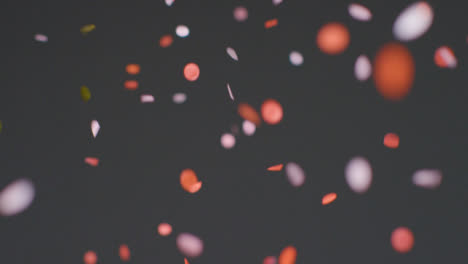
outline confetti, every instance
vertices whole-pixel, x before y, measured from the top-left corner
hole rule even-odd
[[[457,64],[457,60],[453,51],[450,47],[446,46],[440,46],[435,52],[434,56],[434,60],[436,65],[442,68],[456,68]]]
[[[94,138],[96,138],[97,134],[98,134],[100,129],[100,125],[98,121],[96,120],[92,120],[91,123],[91,130]]]
[[[177,236],[176,241],[177,246],[180,252],[187,257],[194,258],[198,257],[202,254],[203,250],[204,247],[203,242],[200,238],[192,234],[186,233],[182,233]]]
[[[399,253],[408,253],[413,248],[414,244],[414,236],[412,232],[409,228],[405,227],[398,227],[392,232],[391,237],[391,244],[395,251]]]
[[[230,86],[228,82],[227,87],[227,88],[229,96],[231,99],[232,100],[234,101],[234,97]]]
[[[125,262],[129,261],[131,256],[130,250],[127,245],[123,244],[122,244],[119,249],[119,255],[121,260]]]
[[[170,35],[164,35],[160,38],[159,43],[160,47],[165,48],[166,48],[172,45],[173,41],[173,37]]]
[[[348,185],[354,192],[361,194],[366,192],[370,187],[372,180],[372,169],[370,164],[368,160],[362,157],[353,157],[348,163],[345,168],[345,178]]]
[[[268,256],[264,258],[263,263],[264,264],[276,264],[277,262],[277,261],[276,257],[272,256]]]
[[[354,3],[351,3],[348,7],[348,11],[351,17],[359,21],[365,21],[363,22],[370,21],[372,18],[372,14],[368,8],[362,5]]]
[[[282,3],[284,1],[282,0],[272,0],[273,5],[277,6],[278,5]]]
[[[434,169],[422,169],[417,171],[413,174],[412,179],[413,184],[414,184],[419,187],[429,189],[435,189],[440,186],[440,185],[442,181],[442,173],[440,170]]]
[[[276,27],[278,24],[278,19],[274,18],[276,19],[272,19],[265,21],[264,26],[267,29],[274,27]]]
[[[0,134],[2,132],[3,128],[3,123],[0,119]]]
[[[180,177],[180,183],[183,189],[188,192],[193,194],[194,193],[198,192],[201,188],[202,184],[202,182],[198,180],[196,173],[191,169],[185,169],[181,172]]]
[[[190,31],[188,27],[184,25],[178,25],[176,28],[175,33],[176,31],[176,35],[182,38],[183,38],[187,37],[190,33]]]
[[[291,162],[286,164],[285,169],[286,175],[290,184],[294,187],[299,187],[303,185],[305,181],[306,176],[304,170],[297,163]]]
[[[34,39],[38,42],[44,43],[48,42],[48,37],[46,35],[42,34],[35,34]]]
[[[238,61],[238,56],[235,50],[231,47],[227,47],[226,50],[227,53],[233,60]]]
[[[0,193],[0,215],[5,216],[12,216],[20,213],[27,209],[32,203],[34,199],[35,195],[35,189],[33,183],[28,179],[23,178],[14,181],[2,189]]]
[[[175,93],[173,96],[173,102],[177,104],[181,104],[185,102],[187,98],[186,94],[184,93]]]
[[[384,137],[384,141],[383,143],[386,147],[394,149],[398,148],[399,144],[399,137],[397,134],[393,133],[387,133]]]
[[[183,70],[184,75],[187,80],[192,82],[196,81],[199,77],[200,74],[200,70],[198,65],[192,62],[191,63],[187,63],[184,68],[184,72]]]
[[[278,263],[281,264],[295,264],[297,256],[297,251],[295,247],[291,246],[286,246],[281,252],[279,256]]]
[[[162,236],[169,236],[172,232],[172,226],[170,224],[166,223],[160,223],[158,226],[158,233]]]
[[[128,80],[124,82],[124,85],[125,89],[130,90],[134,90],[138,89],[139,85],[138,81],[134,80]]]
[[[236,142],[236,141],[235,137],[232,134],[226,133],[222,135],[220,140],[222,147],[226,149],[230,149],[234,147]]]
[[[239,6],[235,8],[233,12],[234,18],[235,20],[239,22],[243,22],[247,20],[248,16],[248,11],[245,7],[241,6]]]
[[[97,262],[97,256],[95,252],[93,251],[86,251],[84,255],[83,260],[85,264],[96,264]]]
[[[240,103],[238,106],[238,112],[240,116],[244,119],[249,121],[253,123],[257,126],[258,126],[261,124],[261,120],[259,115],[255,109],[253,107],[246,103]]]
[[[332,192],[333,193],[329,193],[323,196],[322,201],[322,205],[327,205],[331,203],[336,200],[337,196],[337,194]]]
[[[283,118],[283,109],[280,103],[277,101],[273,99],[268,99],[263,102],[263,103],[261,107],[261,112],[263,119],[267,124],[274,125],[278,124]]]
[[[369,59],[366,55],[360,55],[357,59],[355,63],[354,69],[354,73],[357,80],[362,81],[360,82],[365,81],[371,76],[372,72],[372,66]]]
[[[128,64],[126,67],[126,71],[127,73],[132,75],[136,75],[140,73],[140,65],[136,64]]]
[[[99,165],[99,159],[94,157],[86,157],[84,160],[85,163],[91,166],[95,167]]]
[[[389,43],[380,48],[378,51],[374,61],[374,67],[373,74],[375,85],[378,91],[385,99],[393,101],[399,101],[406,97],[410,91],[414,80],[415,68],[413,58],[409,50],[403,45],[396,43]]]
[[[430,5],[426,2],[421,1],[412,4],[403,10],[397,17],[393,25],[393,33],[396,39],[403,41],[411,41],[416,39],[420,37],[429,30],[432,24],[433,20],[433,11]]]
[[[278,165],[274,165],[267,168],[268,171],[281,171],[283,168],[283,164],[276,164]]]
[[[140,102],[143,103],[153,103],[155,100],[153,96],[154,95],[146,94],[142,94],[140,97]]]
[[[254,123],[248,120],[244,120],[242,126],[243,131],[245,135],[250,136],[251,136],[255,133],[256,129],[256,127]]]
[[[170,7],[171,5],[172,7],[172,3],[173,4],[175,0],[165,0],[166,5]]]
[[[289,55],[289,59],[291,64],[295,66],[299,66],[303,64],[304,60],[302,54],[297,51],[292,51]]]
[[[343,24],[336,22],[332,22],[322,26],[317,35],[317,43],[320,50],[325,53],[331,55],[336,55],[341,53],[345,51],[349,45],[350,39],[350,35],[348,30]]]
[[[184,264],[189,264],[188,260],[185,258],[184,259]]]
[[[86,103],[87,102],[91,99],[91,93],[88,87],[86,86],[81,86],[80,91],[80,93],[82,101]]]
[[[86,35],[92,31],[95,30],[96,26],[93,24],[89,24],[85,25],[81,27],[80,32],[84,35]]]

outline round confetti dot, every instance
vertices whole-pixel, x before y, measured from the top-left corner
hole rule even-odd
[[[235,8],[233,12],[234,18],[236,21],[240,22],[244,22],[248,17],[248,11],[245,7],[241,6],[239,6]]]
[[[138,89],[139,85],[138,81],[134,80],[128,80],[124,82],[124,85],[125,89],[130,90],[134,90]]]
[[[294,187],[299,187],[303,185],[305,181],[306,177],[305,173],[301,166],[296,163],[292,162],[290,162],[286,164],[285,168],[285,172],[288,180],[290,184]]]
[[[261,107],[261,112],[263,119],[267,124],[274,125],[279,123],[283,118],[283,109],[280,103],[277,101],[273,99],[268,99],[263,102],[263,103]]]
[[[327,205],[331,203],[336,200],[337,196],[337,194],[335,193],[329,193],[325,195],[324,195],[322,199],[322,205]]]
[[[196,64],[191,62],[191,63],[186,64],[186,65],[184,68],[184,75],[187,80],[192,82],[197,80],[199,78],[200,72],[199,66]]]
[[[226,149],[230,149],[234,147],[236,142],[236,141],[235,137],[232,134],[226,133],[221,136],[221,143],[222,147]]]
[[[387,133],[384,137],[384,142],[383,142],[386,147],[394,149],[398,148],[399,144],[399,137],[397,134],[393,133]]]
[[[354,192],[358,193],[362,193],[366,192],[369,188],[371,184],[372,180],[372,169],[370,164],[368,160],[362,157],[356,157],[351,159],[348,163],[345,168],[345,178],[348,185]]]
[[[302,54],[296,51],[292,51],[289,55],[289,59],[291,64],[295,66],[299,66],[303,64],[304,60]]]
[[[119,251],[119,255],[121,260],[125,262],[129,261],[131,256],[130,250],[127,245],[124,244],[120,246]]]
[[[188,27],[184,25],[178,25],[176,28],[176,35],[182,38],[184,38],[188,36],[190,32],[190,31]]]
[[[250,136],[251,136],[255,133],[256,129],[256,127],[254,123],[248,120],[244,120],[242,125],[242,129],[245,135]]]
[[[126,71],[128,74],[135,75],[140,73],[140,66],[137,64],[128,64],[126,67]]]
[[[185,102],[187,98],[186,94],[184,93],[175,93],[173,96],[173,102],[177,104],[181,104]]]
[[[281,252],[278,259],[278,263],[281,264],[295,264],[297,256],[297,251],[295,247],[293,246],[286,246]]]
[[[158,231],[159,235],[164,236],[169,236],[172,232],[172,226],[170,224],[166,223],[160,223],[158,226]]]
[[[195,258],[200,256],[202,254],[204,246],[202,240],[196,236],[192,234],[186,233],[182,233],[177,236],[176,241],[177,246],[180,252],[187,257],[191,258]]]
[[[330,55],[334,55],[342,53],[348,47],[350,40],[350,35],[347,28],[343,24],[334,22],[322,26],[317,35],[317,43],[320,50],[325,53]]]
[[[401,100],[407,96],[411,90],[414,79],[415,69],[413,58],[408,49],[403,45],[396,43],[389,43],[380,48],[378,51],[374,61],[374,80],[377,90],[386,100],[397,101]]]
[[[348,11],[350,15],[350,16],[359,21],[370,21],[372,18],[372,14],[369,9],[362,5],[354,3],[353,3],[348,6]]]
[[[410,252],[414,245],[414,237],[412,232],[409,228],[405,227],[398,227],[392,232],[391,237],[391,242],[393,249],[399,253],[405,253]]]
[[[355,66],[354,71],[356,79],[360,81],[365,81],[371,76],[372,70],[372,66],[368,57],[364,55],[360,55],[357,59],[355,63]]]
[[[240,103],[238,106],[238,112],[240,116],[244,119],[249,121],[253,123],[257,126],[258,126],[261,124],[261,120],[259,115],[255,109],[253,107],[246,103]]]
[[[432,24],[434,15],[431,6],[426,2],[421,1],[412,4],[402,11],[398,16],[395,21],[393,25],[393,33],[396,38],[401,41],[409,41],[414,40],[422,36],[426,32],[428,31]]]
[[[166,48],[170,46],[173,42],[173,37],[170,35],[165,35],[160,38],[159,44],[162,48]]]
[[[83,260],[85,264],[96,264],[97,262],[97,256],[95,252],[93,251],[87,251],[84,255]]]
[[[447,46],[442,46],[435,51],[434,57],[434,61],[436,65],[442,68],[456,68],[457,64],[457,60],[454,53],[452,49]]]
[[[183,189],[188,192],[191,193],[195,193],[199,191],[201,187],[202,183],[198,180],[196,173],[191,169],[186,169],[181,172],[180,177],[180,183]]]
[[[9,184],[1,190],[0,195],[0,215],[5,216],[12,216],[20,213],[27,209],[32,203],[34,199],[35,195],[35,189],[33,184],[30,180],[26,179],[19,179]]]

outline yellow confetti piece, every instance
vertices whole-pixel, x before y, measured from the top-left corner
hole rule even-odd
[[[91,96],[91,93],[88,87],[83,85],[82,87],[81,85],[80,91],[81,97],[82,99],[85,103],[90,100]]]
[[[96,26],[93,24],[89,24],[82,26],[80,30],[80,32],[84,35],[85,35],[94,30],[95,30]]]

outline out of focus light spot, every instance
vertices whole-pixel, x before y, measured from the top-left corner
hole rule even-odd
[[[362,157],[353,157],[348,163],[345,168],[345,178],[348,185],[354,192],[358,193],[362,193],[366,192],[369,188],[371,184],[372,180],[372,169],[370,164],[368,160]]]
[[[399,137],[397,134],[393,133],[388,133],[384,136],[384,140],[383,142],[386,147],[395,149],[398,148],[399,144]]]
[[[442,181],[442,173],[440,170],[434,169],[422,169],[415,172],[412,177],[413,184],[417,185],[416,186],[428,189],[434,189],[440,186],[440,185]]]
[[[278,165],[274,165],[267,168],[268,171],[281,171],[283,168],[283,164],[276,164]]]
[[[164,236],[169,236],[172,232],[172,226],[170,224],[166,223],[160,223],[158,226],[158,231],[159,235]]]
[[[276,264],[277,262],[277,261],[276,257],[272,256],[268,256],[264,258],[263,263],[264,264]]]
[[[251,136],[255,133],[256,129],[256,127],[254,123],[248,120],[244,120],[242,126],[243,131],[245,135],[250,136]]]
[[[172,7],[172,3],[173,4],[175,0],[165,0],[166,5],[170,7],[171,5]]]
[[[100,125],[98,121],[96,120],[92,120],[91,123],[91,130],[94,138],[96,138],[97,134],[98,134],[100,129]]]
[[[322,26],[317,35],[317,43],[320,50],[325,53],[330,55],[334,55],[342,53],[348,47],[350,40],[350,35],[348,30],[343,24],[335,22],[331,22]]]
[[[94,157],[86,157],[84,160],[85,163],[89,165],[94,167],[98,166],[99,162],[99,159]]]
[[[284,1],[282,0],[272,0],[273,5],[277,6],[278,5],[282,3]]]
[[[356,79],[360,81],[365,81],[371,76],[372,70],[372,66],[368,57],[364,55],[360,55],[357,59],[355,63],[354,71]]]
[[[135,75],[140,73],[140,65],[136,64],[128,64],[126,67],[126,71],[128,74]]]
[[[28,179],[19,179],[9,184],[0,191],[0,215],[5,216],[12,216],[21,213],[29,207],[33,201],[35,196],[35,189],[33,183]]]
[[[81,98],[85,103],[90,100],[91,96],[91,93],[88,87],[86,86],[81,86],[80,91]]]
[[[295,247],[293,246],[286,246],[281,252],[279,256],[278,263],[281,264],[295,264],[297,256],[297,251]]]
[[[302,54],[296,51],[292,51],[289,55],[289,59],[291,64],[295,66],[299,66],[303,64],[304,60]]]
[[[359,21],[370,21],[372,18],[372,14],[368,8],[362,5],[354,3],[351,3],[348,7],[348,11],[351,17]]]
[[[233,94],[230,86],[228,82],[227,87],[227,88],[229,96],[231,99],[232,100],[234,101],[234,95]]]
[[[414,236],[412,232],[409,228],[405,227],[398,227],[392,232],[391,237],[391,242],[393,249],[399,253],[405,253],[410,252],[414,245]]]
[[[435,52],[434,56],[434,60],[436,65],[442,68],[456,68],[457,64],[457,60],[453,51],[450,47],[446,46],[440,46]]]
[[[238,106],[238,112],[240,116],[244,119],[249,121],[253,123],[257,126],[258,126],[261,124],[261,120],[259,115],[255,109],[253,107],[246,103],[240,103]]]
[[[233,12],[234,18],[236,21],[240,22],[244,22],[248,17],[248,11],[245,7],[241,6],[239,6],[235,8]]]
[[[127,245],[123,244],[122,244],[119,249],[119,255],[121,260],[125,262],[129,261],[131,256],[130,250]]]
[[[261,112],[263,120],[268,124],[273,125],[278,124],[283,118],[283,109],[280,103],[277,101],[273,99],[268,99],[263,102],[263,103],[261,107]]]
[[[189,264],[188,260],[185,258],[184,259],[184,264]]]
[[[86,35],[92,31],[95,30],[96,26],[93,24],[89,24],[85,25],[80,28],[80,32],[84,35]]]
[[[233,60],[238,61],[238,56],[235,50],[231,47],[227,47],[226,50],[227,53]]]
[[[84,255],[83,260],[85,264],[96,264],[97,262],[97,256],[95,252],[93,251],[86,251]]]
[[[274,18],[276,19],[272,19],[265,21],[264,26],[267,29],[274,27],[278,25],[278,19]]]
[[[186,94],[184,93],[175,93],[173,96],[173,102],[177,104],[181,104],[185,102],[187,98]]]
[[[164,35],[160,38],[159,43],[160,47],[165,48],[166,48],[172,45],[173,41],[173,37],[172,36],[167,34],[168,35]]]
[[[199,191],[201,187],[202,183],[202,182],[198,180],[196,173],[191,169],[185,169],[181,172],[180,177],[180,183],[183,189],[186,191],[190,193],[195,193]]]
[[[378,51],[374,61],[374,79],[376,87],[379,93],[386,99],[394,101],[399,101],[406,97],[410,91],[414,80],[415,68],[413,58],[409,50],[403,45],[396,43],[389,43],[380,48]]]
[[[154,101],[155,100],[153,95],[147,94],[142,94],[140,97],[140,102],[143,103],[153,103]]]
[[[329,193],[323,196],[322,201],[322,205],[327,205],[331,203],[336,200],[337,196],[337,194],[332,192],[333,193]]]
[[[178,25],[176,28],[176,35],[182,38],[184,38],[188,36],[190,32],[189,28],[187,26],[183,25]]]
[[[398,16],[395,21],[393,25],[393,33],[396,38],[401,41],[409,41],[414,40],[422,36],[426,32],[427,32],[432,24],[433,20],[433,11],[430,5],[426,2],[421,1],[412,4],[403,10]]]
[[[34,39],[39,42],[46,43],[44,42],[48,42],[48,37],[46,35],[42,34],[35,34]]]
[[[134,80],[126,80],[124,83],[124,85],[125,89],[130,90],[136,90],[139,86],[139,85],[138,81]]]
[[[204,245],[202,240],[196,236],[192,234],[186,233],[182,233],[177,236],[176,241],[177,246],[180,252],[187,257],[191,258],[195,258],[201,255],[203,252]]]
[[[186,65],[184,68],[184,75],[187,80],[192,82],[197,80],[198,79],[200,74],[200,70],[198,65],[192,62],[187,64]]]
[[[222,147],[226,149],[230,149],[234,147],[236,142],[236,141],[235,137],[232,134],[226,133],[222,135],[220,140],[221,142]]]
[[[305,181],[306,176],[304,170],[298,164],[293,162],[290,162],[286,164],[285,169],[286,175],[290,184],[294,187],[299,187],[303,185]]]

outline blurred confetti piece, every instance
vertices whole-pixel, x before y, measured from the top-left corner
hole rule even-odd
[[[354,66],[354,71],[356,79],[360,81],[365,81],[371,76],[372,70],[372,66],[369,59],[366,55],[360,55],[357,59]]]
[[[289,182],[293,187],[299,187],[303,185],[305,181],[306,176],[304,170],[298,164],[293,162],[290,162],[286,164],[285,169],[286,175]]]
[[[187,257],[191,258],[195,258],[201,255],[204,247],[203,242],[200,238],[192,234],[186,233],[182,233],[177,236],[176,241],[177,246],[180,252]]]
[[[80,91],[81,98],[85,103],[89,101],[91,97],[91,93],[88,87],[86,86],[81,86]]]
[[[384,137],[384,142],[383,142],[386,147],[394,149],[398,148],[399,144],[399,137],[397,134],[393,133],[387,133]]]
[[[46,35],[42,34],[35,34],[34,39],[38,42],[44,43],[48,42],[48,37]]]
[[[248,11],[245,7],[241,6],[239,6],[235,8],[233,12],[234,19],[238,22],[244,22],[248,17]]]
[[[135,64],[128,64],[126,67],[126,71],[128,74],[135,75],[139,74],[141,69],[140,66],[141,65]]]
[[[177,104],[181,104],[185,102],[187,98],[186,94],[184,93],[175,93],[173,96],[173,102]]]
[[[354,3],[351,3],[348,7],[348,11],[351,17],[359,21],[370,21],[372,18],[372,14],[368,8],[362,5]]]
[[[341,53],[345,51],[349,44],[350,40],[350,35],[348,30],[343,24],[336,22],[331,22],[321,27],[317,35],[317,44],[320,50],[325,53],[331,55],[336,55]]]
[[[233,60],[238,61],[238,56],[235,50],[231,47],[227,47],[226,50],[227,53]]]
[[[232,100],[234,101],[234,97],[230,86],[228,82],[227,87],[227,88],[229,96],[231,99]]]
[[[91,123],[91,130],[94,138],[96,138],[97,134],[98,134],[100,129],[100,125],[98,121],[96,120],[92,120]]]
[[[126,80],[124,83],[125,90],[126,89],[132,91],[138,89],[139,85],[138,81],[134,80]]]
[[[295,264],[297,256],[297,251],[295,247],[291,246],[286,246],[281,252],[279,256],[278,263],[281,264]]]
[[[276,6],[282,3],[284,1],[282,0],[272,0],[273,5]]]
[[[272,256],[268,256],[264,258],[263,263],[264,264],[276,264],[277,260],[276,257]]]
[[[447,46],[440,46],[435,52],[434,56],[434,60],[436,65],[442,68],[456,68],[457,64],[457,60],[454,53],[452,49]]]
[[[172,3],[173,4],[175,0],[165,0],[166,5],[170,7],[171,5],[172,7]]]
[[[184,75],[187,80],[192,82],[196,81],[199,77],[200,74],[200,70],[198,65],[192,62],[191,63],[187,63],[184,68],[184,72],[183,70]]]
[[[173,37],[170,35],[164,35],[160,38],[159,43],[160,47],[165,48],[170,47],[173,42]]]
[[[258,126],[261,124],[261,120],[259,115],[255,109],[253,107],[246,103],[240,103],[238,106],[238,112],[240,116],[244,119],[249,121],[253,123],[257,126]]]
[[[0,132],[1,134],[3,127],[3,123],[1,119],[0,121]]]
[[[289,55],[289,60],[291,64],[295,66],[299,66],[303,64],[304,60],[302,54],[297,51],[292,51]]]
[[[345,178],[348,185],[354,192],[362,194],[368,190],[371,184],[372,180],[372,169],[370,164],[366,158],[360,157],[353,157],[348,163],[345,168]]]
[[[391,244],[395,251],[399,253],[405,253],[410,252],[414,245],[414,236],[412,232],[409,228],[405,227],[398,227],[392,232],[391,237]]]
[[[428,31],[432,24],[433,20],[433,11],[430,5],[426,2],[421,1],[412,4],[403,10],[397,17],[393,25],[393,33],[396,38],[401,41],[411,41],[421,37],[424,33]]]
[[[198,180],[196,173],[191,169],[185,169],[181,172],[180,177],[180,183],[183,189],[186,191],[190,193],[195,193],[199,191],[201,187],[202,183],[202,182]]]
[[[222,135],[220,140],[222,147],[226,149],[230,149],[234,147],[236,142],[236,141],[235,137],[232,134],[226,133]]]
[[[440,186],[440,185],[442,181],[442,173],[440,170],[432,169],[422,169],[415,172],[412,177],[413,184],[417,185],[416,186],[428,189],[434,189]]]
[[[184,264],[189,264],[188,260],[185,258],[184,259]]]
[[[268,171],[281,171],[283,168],[283,164],[276,164],[278,165],[274,165],[267,168]]]
[[[96,26],[93,24],[88,24],[86,25],[85,25],[80,28],[80,32],[84,35],[88,34],[89,33],[94,30],[95,30]]]
[[[140,102],[143,103],[153,103],[155,99],[154,99],[153,95],[147,94],[142,94],[140,97]]]
[[[184,25],[178,25],[176,28],[175,33],[176,31],[176,35],[182,38],[183,38],[187,37],[190,33],[190,31],[188,27]]]
[[[125,262],[129,261],[131,256],[130,250],[127,245],[123,244],[122,244],[119,249],[119,255],[121,260]]]
[[[97,262],[97,256],[95,252],[93,251],[88,251],[84,253],[83,260],[85,264],[96,264]]]
[[[332,192],[333,193],[329,193],[323,196],[322,201],[322,205],[327,205],[331,203],[336,200],[337,196],[337,194]]]
[[[256,127],[254,123],[248,120],[244,120],[242,126],[243,131],[245,135],[250,136],[251,136],[255,133],[256,129]]]
[[[94,167],[98,166],[99,162],[99,159],[94,157],[86,157],[84,160],[85,163],[89,165]]]
[[[0,191],[0,215],[5,216],[12,216],[21,213],[29,207],[33,201],[35,196],[35,189],[33,183],[29,180],[24,178],[16,180],[9,184]]]
[[[380,48],[378,51],[374,61],[374,66],[373,75],[375,84],[378,92],[386,99],[393,101],[397,101],[401,100],[407,96],[411,89],[414,81],[415,68],[413,58],[409,50],[403,45],[396,43],[389,43]]]
[[[160,223],[158,226],[158,231],[159,235],[164,236],[169,236],[172,232],[172,226],[170,224],[166,223]]]
[[[263,103],[261,107],[261,112],[263,119],[267,124],[274,125],[278,124],[283,118],[283,109],[280,103],[277,101],[273,99],[268,99],[263,102]]]
[[[278,19],[274,18],[276,19],[272,19],[265,21],[264,26],[267,29],[274,27],[278,25]]]

